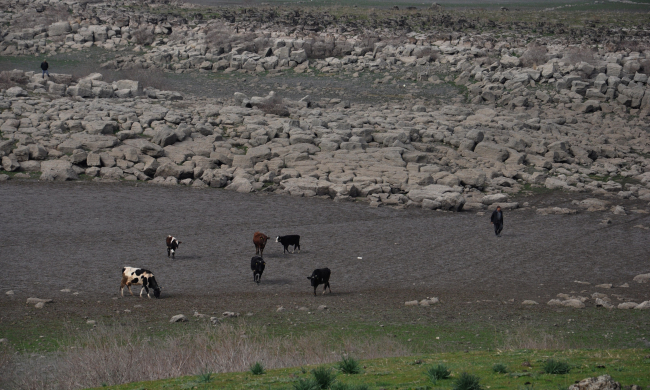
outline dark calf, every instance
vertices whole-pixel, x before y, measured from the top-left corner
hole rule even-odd
[[[323,294],[325,294],[326,289],[329,288],[331,294],[331,288],[329,282],[331,271],[327,267],[322,269],[318,269],[314,270],[311,276],[306,278],[311,280],[311,284],[314,288],[314,295],[316,295],[316,290],[319,284],[323,284],[324,286]]]
[[[300,236],[298,235],[287,235],[285,236],[280,236],[276,238],[276,242],[278,242],[282,244],[284,248],[283,253],[287,253],[285,252],[288,251],[288,247],[292,245],[294,246],[293,251],[290,253],[294,253],[296,249],[296,247],[300,253]]]
[[[251,260],[251,270],[253,271],[254,277],[254,282],[255,282],[259,285],[261,278],[263,272],[265,268],[265,263],[262,257],[257,256],[253,256]]]

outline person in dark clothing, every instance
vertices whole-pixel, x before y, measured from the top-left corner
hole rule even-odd
[[[42,78],[44,79],[45,75],[46,73],[49,79],[49,75],[50,77],[48,70],[49,66],[48,62],[44,59],[40,66],[42,70]]]
[[[499,237],[501,232],[503,228],[503,214],[500,206],[497,206],[496,210],[492,213],[491,218],[491,222],[494,226],[494,230],[496,235]]]

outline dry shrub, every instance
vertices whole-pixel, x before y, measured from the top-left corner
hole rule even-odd
[[[262,328],[241,323],[237,325],[222,325],[218,327],[207,327],[201,331],[152,340],[138,333],[135,328],[126,326],[100,326],[84,335],[72,339],[73,346],[45,358],[23,356],[6,377],[11,379],[11,389],[74,389],[171,378],[205,372],[223,373],[247,371],[253,363],[260,362],[268,369],[273,369],[334,362],[345,352],[363,359],[407,355],[408,351],[400,344],[390,339],[364,340],[357,338],[335,339],[323,333],[313,333],[302,336],[269,337]]]
[[[290,114],[287,107],[284,103],[282,98],[276,95],[268,99],[267,99],[265,103],[258,106],[260,110],[267,114],[271,114],[283,117],[288,117]]]
[[[569,348],[568,344],[563,338],[549,334],[545,332],[532,329],[526,326],[507,332],[507,334],[503,341],[502,349],[513,350],[529,349],[546,350],[563,350]]]
[[[131,33],[136,43],[142,45],[150,45],[154,42],[155,38],[152,29],[144,26],[137,29]]]
[[[573,65],[577,64],[581,62],[585,62],[591,64],[595,64],[596,62],[592,49],[585,47],[572,47],[563,55],[563,60],[568,63]]]
[[[527,49],[524,53],[521,58],[522,64],[526,67],[536,67],[543,64],[547,62],[547,51],[548,53],[547,47],[534,43],[529,45]]]

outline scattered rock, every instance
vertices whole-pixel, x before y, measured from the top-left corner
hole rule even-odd
[[[645,301],[640,304],[634,307],[635,310],[646,310],[650,309],[650,301]]]
[[[169,322],[171,323],[182,322],[187,322],[189,321],[186,316],[182,314],[179,314],[172,317],[171,318]]]
[[[637,282],[638,283],[646,283],[650,282],[650,273],[646,273],[648,274],[640,274],[634,277],[633,281]]]
[[[596,377],[588,378],[584,379],[577,383],[570,386],[568,390],[621,390],[621,386],[619,382],[615,382],[609,375],[603,375]]]
[[[93,325],[97,324],[96,323],[96,321],[94,320],[87,320],[86,324]]]
[[[634,309],[638,304],[634,302],[625,302],[618,305],[618,309]]]
[[[329,308],[325,305],[319,305],[317,309],[317,310],[321,311],[326,310]]]
[[[46,303],[50,303],[54,301],[51,299],[30,298],[28,298],[26,302],[28,304]]]
[[[521,303],[524,305],[538,305],[538,302],[537,302],[533,300],[525,300]]]
[[[239,317],[240,315],[239,313],[235,312],[226,311],[222,313],[222,317],[227,318],[235,317]]]
[[[609,284],[601,284],[594,286],[597,288],[611,289],[613,285],[611,283]]]
[[[418,306],[419,302],[416,300],[412,300],[414,301],[407,301],[405,302],[405,306]]]
[[[4,294],[9,295],[14,295],[14,291],[13,290],[9,290]]]

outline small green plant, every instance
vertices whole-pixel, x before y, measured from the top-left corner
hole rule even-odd
[[[342,360],[337,363],[337,367],[342,373],[349,374],[358,374],[361,372],[361,368],[359,362],[351,356],[342,356]]]
[[[263,365],[259,362],[255,362],[254,364],[250,366],[250,372],[254,375],[261,375],[265,373],[265,371]]]
[[[506,365],[505,365],[501,363],[495,363],[492,368],[493,372],[497,373],[504,374],[508,372],[507,369]]]
[[[431,382],[435,384],[439,380],[449,379],[451,372],[446,366],[441,364],[429,367],[425,372],[425,375],[429,378]]]
[[[478,376],[473,375],[463,372],[456,380],[453,386],[453,390],[483,390],[479,383],[480,379]]]
[[[296,390],[319,390],[320,388],[317,382],[312,378],[309,378],[305,379],[300,379],[296,382],[293,385],[293,389]]]
[[[202,383],[200,384],[206,383],[210,383],[213,378],[213,373],[206,370],[204,370],[198,375],[197,376],[197,383]]]
[[[336,375],[331,368],[326,367],[322,366],[317,368],[313,370],[314,379],[318,384],[320,389],[329,389],[332,385],[336,379]]]
[[[569,373],[571,369],[570,365],[566,362],[552,359],[548,359],[543,366],[543,371],[548,374],[565,374]]]

